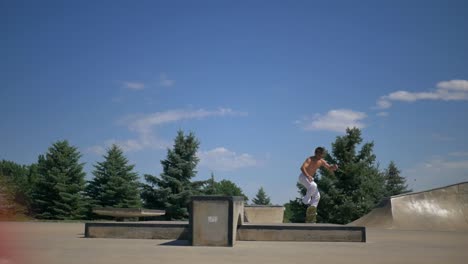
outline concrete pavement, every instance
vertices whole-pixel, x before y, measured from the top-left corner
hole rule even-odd
[[[110,263],[114,264],[165,263],[176,264],[199,263],[231,263],[235,264],[264,263],[318,263],[322,264],[331,263],[365,264],[369,263],[452,263],[465,263],[468,258],[468,232],[417,231],[374,229],[370,227],[367,231],[367,243],[327,242],[278,242],[238,241],[235,248],[225,247],[193,247],[182,241],[135,239],[112,239],[84,238],[84,223],[42,222],[0,222],[0,264],[7,264],[99,264]]]

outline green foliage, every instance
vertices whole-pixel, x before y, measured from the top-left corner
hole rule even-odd
[[[361,131],[357,128],[347,129],[345,136],[337,137],[335,142],[332,145],[332,153],[327,155],[325,158],[330,164],[338,164],[339,170],[333,173],[321,168],[321,175],[317,181],[318,187],[321,192],[321,198],[318,210],[318,221],[323,222],[345,224],[354,220],[369,212],[384,196],[384,181],[375,162],[376,157],[373,153],[373,142],[363,144],[360,150],[357,151],[358,146],[362,143]]]
[[[284,221],[282,222],[302,223],[306,222],[305,221],[305,217],[307,208],[307,205],[303,204],[301,198],[296,198],[295,200],[291,200],[287,203],[285,204]],[[299,183],[297,183],[298,191],[300,195],[300,197],[303,197],[306,193],[306,189]]]
[[[31,193],[32,187],[37,177],[37,165],[34,164],[29,166],[20,165],[11,161],[2,160],[0,163],[0,177],[4,191],[9,193],[9,196],[13,202],[22,207],[27,211],[30,207],[31,199]]]
[[[145,179],[148,184],[144,184],[141,196],[144,202],[145,207],[151,208],[166,209],[166,219],[188,219],[188,207],[191,196],[201,194],[201,187],[207,183],[203,181],[191,182],[191,180],[197,173],[195,169],[199,161],[196,155],[199,146],[199,142],[193,133],[185,137],[183,132],[179,130],[174,143],[173,149],[168,149],[166,159],[161,161],[163,171],[160,175],[160,178],[150,175],[144,175]]]
[[[37,171],[38,173],[36,182],[32,190],[32,205],[37,218],[46,219],[82,219],[85,215],[86,207],[86,203],[83,195],[85,184],[83,168],[84,164],[78,162],[81,156],[76,147],[70,146],[67,140],[55,142],[48,150],[45,156],[41,154],[38,159]]]
[[[384,173],[383,177],[385,181],[385,186],[386,196],[391,196],[400,194],[408,192],[412,192],[409,190],[404,177],[400,176],[400,171],[396,165],[392,160],[389,165],[386,169]]]
[[[217,183],[216,184],[216,191],[215,195],[232,196],[240,196],[244,197],[244,201],[246,202],[248,201],[248,197],[244,194],[241,188],[231,181],[224,179]]]
[[[227,180],[221,180],[220,182],[216,182],[215,178],[213,173],[211,173],[211,176],[209,180],[205,181],[205,184],[201,192],[205,195],[209,195],[230,196],[240,196],[244,197],[244,201],[248,201],[248,197],[244,194],[241,188],[231,181]]]
[[[217,183],[215,180],[214,175],[212,172],[211,175],[210,179],[206,181],[206,184],[203,189],[202,192],[204,195],[217,195]]]
[[[271,205],[270,199],[265,192],[263,188],[264,187],[260,187],[260,188],[257,193],[255,198],[253,198],[252,203],[256,205]]]
[[[103,162],[97,162],[94,172],[93,170],[94,179],[90,181],[86,189],[87,196],[90,198],[92,207],[105,207],[128,208],[137,208],[141,206],[138,177],[137,173],[133,172],[134,165],[128,165],[128,161],[120,148],[116,145],[112,145],[108,150]]]

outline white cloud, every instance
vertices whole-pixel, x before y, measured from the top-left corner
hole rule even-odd
[[[419,191],[441,187],[466,181],[468,181],[468,175],[466,172],[468,169],[468,160],[464,159],[454,160],[443,159],[439,157],[435,157],[430,160],[416,164],[412,168],[402,170],[402,175],[406,176],[409,187],[413,189],[413,191]]]
[[[441,89],[452,90],[468,92],[468,81],[466,80],[453,80],[449,81],[443,81],[438,83],[437,86],[438,87]]]
[[[376,116],[385,117],[386,117],[390,114],[387,112],[380,112],[376,114],[378,115]]]
[[[468,81],[464,80],[452,80],[448,81],[444,81],[440,82],[436,85],[437,89],[433,91],[417,92],[399,91],[393,92],[387,95],[381,96],[377,101],[375,108],[380,109],[387,109],[391,107],[393,101],[412,102],[423,100],[434,100],[453,101],[468,100]]]
[[[86,150],[87,153],[92,153],[96,155],[104,155],[106,151],[107,150],[103,147],[99,145],[95,145],[95,146],[88,147]]]
[[[127,127],[131,131],[137,133],[137,138],[124,140],[110,139],[105,142],[105,146],[108,147],[115,144],[121,147],[123,151],[138,151],[149,148],[156,149],[165,149],[171,146],[171,143],[158,137],[154,131],[156,127],[169,123],[173,123],[181,120],[194,119],[203,119],[203,118],[219,116],[243,116],[248,114],[245,112],[238,112],[228,108],[222,108],[213,111],[209,111],[202,109],[192,111],[188,110],[171,110],[163,112],[159,112],[143,115],[139,115],[127,116],[121,119],[118,123]],[[88,148],[88,152],[94,153],[100,155],[105,152],[105,148],[101,146],[93,146]]]
[[[459,157],[466,157],[464,156],[468,157],[468,152],[453,152],[449,153],[450,156]]]
[[[196,154],[200,159],[200,166],[206,167],[212,170],[217,171],[230,171],[242,168],[250,167],[258,165],[260,163],[251,155],[246,153],[238,154],[223,147],[219,147],[208,151],[201,151]]]
[[[435,133],[433,133],[432,136],[433,139],[439,141],[451,141],[456,140],[452,137],[450,137],[448,136]]]
[[[164,112],[158,112],[146,115],[142,115],[134,117],[130,116],[124,118],[123,122],[127,124],[130,130],[135,131],[142,133],[148,132],[154,126],[161,125],[167,123],[175,122],[186,119],[202,119],[207,117],[222,116],[243,116],[248,114],[244,112],[236,112],[231,109],[227,108],[220,108],[214,111],[209,111],[202,109],[192,111],[188,110],[171,110]]]
[[[300,121],[296,121],[295,123],[300,125],[306,130],[325,130],[339,132],[344,132],[348,128],[356,127],[359,128],[364,128],[365,124],[361,121],[367,117],[366,113],[343,109],[330,110],[326,115],[316,114],[312,119],[306,118]]]
[[[145,88],[145,84],[141,82],[123,82],[124,86],[129,89],[134,90],[143,90]]]
[[[161,73],[160,76],[159,85],[165,87],[170,87],[174,85],[175,84],[175,80],[172,80],[168,78],[167,74],[163,73]]]

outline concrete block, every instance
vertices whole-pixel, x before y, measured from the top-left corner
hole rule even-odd
[[[197,246],[232,246],[235,244],[237,233],[237,226],[243,224],[244,212],[244,204],[243,197],[233,196],[195,196],[191,198],[190,217],[189,223],[192,230],[192,245]]]
[[[285,207],[281,206],[273,206],[253,205],[244,206],[245,221],[249,223],[282,223],[283,221]]]

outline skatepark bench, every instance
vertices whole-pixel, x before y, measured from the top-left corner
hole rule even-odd
[[[153,217],[158,216],[165,215],[165,211],[163,210],[153,210],[141,208],[118,208],[104,207],[100,207],[98,208],[93,208],[93,213],[100,215],[106,216],[110,216],[115,217],[116,221],[124,221],[127,219],[129,219],[141,217]]]

